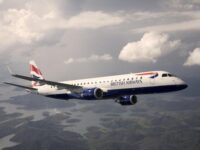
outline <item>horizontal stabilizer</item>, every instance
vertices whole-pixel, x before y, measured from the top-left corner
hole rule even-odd
[[[23,88],[34,91],[34,90],[38,90],[37,89],[30,87],[16,84],[12,83],[4,82],[4,84],[6,84],[18,87]]]

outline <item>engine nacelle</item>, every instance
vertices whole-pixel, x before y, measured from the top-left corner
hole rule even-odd
[[[137,97],[134,95],[126,95],[128,96],[123,96],[116,100],[116,102],[122,105],[135,105],[137,102]]]
[[[97,88],[94,88],[90,89],[84,89],[82,93],[81,92],[81,97],[85,98],[86,99],[99,99],[103,98],[103,91],[101,89]]]

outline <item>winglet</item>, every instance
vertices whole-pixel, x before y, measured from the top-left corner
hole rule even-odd
[[[13,75],[13,73],[9,66],[7,66],[7,68],[10,74]]]

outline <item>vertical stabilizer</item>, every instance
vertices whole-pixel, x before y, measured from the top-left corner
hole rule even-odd
[[[32,60],[29,62],[30,66],[30,73],[33,78],[42,79],[44,79],[42,74],[40,70],[37,66],[35,62],[35,61]],[[33,88],[38,88],[36,87],[40,86],[42,85],[38,82],[34,81],[31,82]]]

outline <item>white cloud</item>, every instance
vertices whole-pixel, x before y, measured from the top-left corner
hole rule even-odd
[[[3,30],[0,30],[0,38],[1,52],[4,49],[17,43],[20,44],[30,44],[43,38],[47,32],[49,30],[55,27],[55,23],[51,23],[56,20],[55,18],[51,18],[45,17],[50,14],[48,14],[41,16],[37,14],[31,10],[23,9],[8,9],[8,10],[2,13],[2,17],[0,23],[0,28]]]
[[[45,38],[46,34],[50,31],[58,29],[73,29],[71,28],[80,29],[97,29],[103,27],[119,24],[123,22],[123,18],[122,18],[117,15],[105,13],[100,11],[96,11],[82,12],[77,16],[73,16],[68,19],[61,15],[56,5],[51,5],[42,12],[39,8],[38,4],[31,2],[25,5],[25,8],[17,9],[14,8],[2,11],[0,17],[0,41],[1,49],[6,49],[6,47],[10,46],[16,43],[26,44],[30,44],[41,39]],[[44,4],[46,2],[42,1]],[[39,1],[36,2],[39,3]]]
[[[79,63],[91,62],[104,61],[109,61],[113,59],[111,55],[107,54],[101,55],[92,54],[94,55],[92,55],[89,57],[75,58],[70,58],[63,62],[66,64],[77,63]]]
[[[128,13],[124,12],[122,13],[125,18],[130,20],[143,21],[149,19],[163,19],[162,21],[169,18],[173,18],[173,17],[177,19],[181,18],[194,19],[200,19],[200,12],[199,10],[193,11],[194,10],[190,10],[188,11],[168,11],[158,12],[142,11],[132,13]],[[179,20],[174,20],[177,21]],[[163,18],[164,17],[166,18]]]
[[[4,0],[0,0],[0,4],[3,3]]]
[[[183,22],[173,23],[161,25],[150,26],[141,28],[138,28],[131,31],[135,32],[146,32],[150,31],[165,32],[181,31],[192,30],[200,30],[199,25],[200,27],[200,19],[196,20],[186,21]]]
[[[146,20],[155,20],[165,17],[163,16],[174,17],[178,16],[181,17],[188,17],[192,19],[181,23],[166,24],[157,26],[147,26],[143,28],[135,29],[134,32],[164,31],[190,30],[199,30],[200,22],[200,11],[178,12],[160,12],[156,13],[150,12],[136,12],[132,14],[128,13],[124,11],[120,11],[108,13],[101,11],[84,11],[74,16],[67,18],[61,13],[60,7],[58,3],[54,0],[47,1],[43,0],[27,1],[23,7],[16,8],[12,7],[12,9],[6,9],[0,10],[0,46],[1,44],[0,53],[8,47],[17,44],[31,44],[46,38],[49,32],[61,29],[96,29],[111,26],[118,25],[124,23],[135,23]],[[5,1],[0,0],[1,3]]]
[[[140,41],[128,43],[126,46],[124,46],[119,55],[119,59],[124,61],[133,62],[156,62],[158,58],[166,54],[167,54],[176,49],[180,42],[181,41],[177,40],[172,41],[167,34],[155,32],[149,32],[144,34]]]
[[[142,33],[151,31],[164,32],[174,32],[179,31],[196,30],[200,30],[199,25],[200,27],[200,11],[174,11],[170,12],[145,12],[135,13],[129,16],[129,19],[132,15],[137,21],[140,21],[151,20],[151,22],[154,20],[159,20],[163,21],[158,24],[160,25],[153,23],[155,24],[151,25],[148,24],[142,27],[138,28],[135,28],[131,31],[138,33]]]
[[[200,4],[200,1],[198,0],[171,0],[166,2],[168,3],[170,7],[177,9],[186,10],[191,10],[197,8],[199,8]]]
[[[3,17],[3,21],[2,25],[6,31],[11,33],[13,35],[19,38],[22,42],[29,43],[31,39],[39,39],[41,35],[36,29],[37,25],[37,22],[41,21],[41,18],[32,12],[33,11],[23,9],[19,10],[15,9],[9,9],[8,11],[4,13]]]
[[[68,21],[67,23],[67,27],[70,28],[75,28],[79,29],[82,28],[86,28],[95,29],[107,26],[116,25],[120,24],[124,21],[123,18],[118,16],[119,15],[109,14],[99,11],[93,11],[95,12],[90,11],[86,11],[88,12],[83,12],[76,16],[71,17]]]
[[[196,65],[200,65],[200,48],[197,48],[193,50],[189,55],[189,56],[184,64],[184,66],[191,66]]]
[[[60,9],[59,11],[56,1],[52,0],[47,1],[43,0],[35,0],[34,2],[32,1],[28,1],[22,6],[18,8],[13,7],[6,9],[4,9],[0,10],[0,29],[1,27],[0,34],[0,40],[1,50],[13,45],[17,43],[20,44],[30,44],[35,41],[37,41],[44,37],[48,30],[56,28],[59,26],[60,20],[64,20],[63,19],[59,13]]]
[[[159,17],[163,17],[165,14],[165,16],[170,14],[166,12],[164,12],[160,13],[162,12],[156,13],[158,12],[152,12],[144,11],[142,12],[136,12],[127,14],[125,13],[123,14],[127,21],[143,21],[149,19],[158,19]]]

